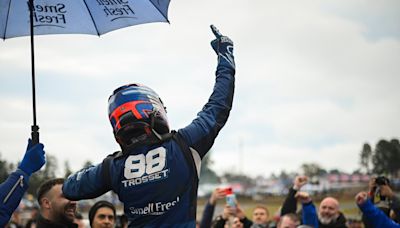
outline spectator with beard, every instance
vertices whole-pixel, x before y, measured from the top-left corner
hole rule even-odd
[[[54,228],[76,228],[77,224],[73,223],[75,216],[77,205],[76,201],[71,201],[65,198],[63,194],[61,189],[64,182],[64,178],[55,178],[42,183],[38,190],[37,197],[40,208],[40,215],[38,216],[37,225],[38,228],[45,228],[49,227]]]
[[[327,197],[321,201],[319,208],[318,213],[319,224],[320,223],[319,227],[324,228],[337,228],[342,227],[346,228],[346,219],[344,215],[339,211],[339,204],[338,200],[332,197]]]
[[[346,228],[346,219],[344,215],[339,210],[339,202],[335,198],[331,197],[325,197],[321,202],[317,213],[314,205],[311,200],[311,198],[308,200],[302,200],[303,208],[303,223],[307,225],[311,225],[315,227],[318,225],[319,228]],[[297,195],[299,198],[299,195],[304,193],[298,193]],[[318,216],[313,216],[315,214]]]
[[[325,197],[320,204],[319,209],[317,213],[318,219],[318,223],[320,228],[346,228],[346,219],[344,215],[339,211],[339,202],[335,198],[331,197]],[[309,179],[305,176],[297,176],[294,181],[294,186],[288,190],[289,192],[283,204],[281,212],[281,216],[282,216],[288,213],[296,213],[297,209],[297,200],[303,193],[299,193],[300,188],[306,184]],[[303,200],[303,210],[308,209],[307,211],[303,213],[303,217],[302,222],[304,223],[307,218],[307,221],[306,225],[312,225],[313,221],[309,220],[310,216],[312,217],[312,212],[315,208],[310,197],[310,202],[307,203]]]

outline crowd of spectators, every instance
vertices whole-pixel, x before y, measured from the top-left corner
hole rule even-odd
[[[302,191],[303,186],[308,183],[308,176],[297,176],[294,181],[280,207],[278,216],[272,216],[267,205],[256,205],[252,210],[252,215],[248,217],[241,206],[240,202],[236,197],[233,205],[226,201],[227,193],[226,188],[216,188],[205,203],[202,215],[198,220],[197,227],[202,228],[223,228],[227,227],[240,228],[357,228],[400,227],[398,220],[400,216],[400,202],[391,188],[389,179],[383,177],[371,178],[368,189],[360,192],[355,196],[355,203],[362,214],[360,219],[347,218],[341,210],[339,200],[331,196],[327,196],[321,200],[317,206],[308,192]],[[59,227],[64,228],[107,227],[128,228],[127,217],[123,214],[117,214],[116,208],[111,202],[100,200],[93,204],[87,214],[83,215],[77,209],[78,202],[69,200],[64,197],[61,189],[64,182],[63,178],[55,178],[42,183],[37,192],[37,207],[30,208],[29,218],[23,221],[20,217],[21,210],[17,209],[12,215],[6,227],[13,228]],[[217,211],[217,204],[221,204],[222,210]]]
[[[345,215],[341,210],[339,200],[331,196],[327,196],[320,201],[318,208],[314,203],[311,194],[301,190],[303,186],[308,183],[308,177],[304,176],[297,176],[294,180],[282,204],[278,218],[271,215],[266,205],[259,205],[255,206],[252,212],[252,218],[247,218],[237,199],[234,206],[223,201],[224,195],[224,190],[218,188],[214,190],[205,206],[203,214],[199,224],[200,228],[212,227],[219,228],[227,227],[262,228],[298,228],[302,227],[325,228],[371,228],[400,227],[397,222],[400,217],[400,202],[390,186],[390,181],[384,177],[375,177],[370,179],[368,190],[360,192],[355,196],[355,203],[358,207],[363,219],[347,219]],[[222,212],[213,217],[217,202],[221,200],[224,204]]]

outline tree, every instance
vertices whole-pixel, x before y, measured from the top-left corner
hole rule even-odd
[[[43,169],[37,172],[32,174],[29,181],[29,187],[27,191],[29,194],[36,195],[37,190],[42,183],[47,180],[51,179],[56,178],[57,164],[57,158],[54,156],[48,153],[46,153],[46,163]]]
[[[370,166],[372,155],[372,151],[371,146],[367,143],[366,142],[363,146],[362,150],[360,154],[360,163],[362,168],[365,168],[367,174],[371,173],[370,172]]]
[[[202,160],[199,180],[199,184],[210,183],[216,184],[220,182],[218,175],[215,172],[211,167],[213,163],[213,162],[211,159],[211,152],[213,151],[211,151],[207,153]]]
[[[87,160],[83,165],[83,169],[86,168],[93,166],[93,163],[89,160]]]
[[[332,174],[339,174],[342,172],[340,170],[336,169],[332,169],[327,173]]]
[[[321,176],[327,174],[327,171],[325,169],[321,168],[321,166],[315,163],[311,163],[307,164],[308,163],[301,165],[301,169],[303,170],[304,175],[305,175],[311,178],[312,177],[317,176]]]
[[[66,178],[73,173],[70,167],[69,162],[67,159],[64,163],[64,168],[65,166],[64,171],[65,169],[64,173],[64,177]]]
[[[374,172],[379,175],[390,175],[397,178],[397,175],[400,170],[400,145],[399,140],[393,138],[390,142],[385,140],[380,140],[376,145],[374,153],[372,157],[372,162],[374,166],[373,169]]]
[[[1,183],[6,180],[10,173],[10,168],[8,163],[7,162],[7,161],[1,159],[1,153],[0,156],[0,183]]]
[[[221,178],[225,180],[228,183],[240,183],[246,186],[250,186],[254,184],[254,180],[250,177],[247,176],[243,174],[228,173],[224,173]]]

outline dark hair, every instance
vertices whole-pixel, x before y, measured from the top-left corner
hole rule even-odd
[[[115,206],[111,203],[107,201],[102,200],[97,202],[90,208],[89,213],[89,218],[90,226],[92,226],[92,223],[96,213],[98,209],[105,207],[107,207],[111,209],[113,212],[115,218],[116,216],[116,211]]]
[[[41,200],[44,196],[47,193],[56,185],[63,184],[65,180],[64,178],[54,178],[56,179],[51,179],[46,181],[42,183],[38,189],[37,194],[37,200],[39,204],[40,206],[41,204]]]

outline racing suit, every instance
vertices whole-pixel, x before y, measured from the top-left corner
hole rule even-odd
[[[190,124],[176,132],[175,136],[157,145],[141,146],[129,151],[128,155],[111,161],[109,168],[111,179],[109,187],[103,177],[104,172],[102,164],[85,169],[69,177],[63,185],[63,192],[66,198],[73,200],[79,200],[97,197],[112,189],[119,197],[120,201],[124,203],[124,211],[129,220],[129,227],[195,227],[198,176],[200,169],[201,160],[210,149],[221,128],[225,125],[231,109],[234,91],[235,67],[228,64],[221,64],[220,60],[216,72],[216,80],[213,91],[207,103]],[[192,164],[184,156],[190,153]],[[180,140],[184,143],[178,143],[176,139]]]
[[[28,183],[29,177],[26,173],[19,169],[18,168],[15,172],[11,173],[7,179],[0,186],[0,227],[5,227],[14,211],[18,206],[24,194],[28,187]]]

